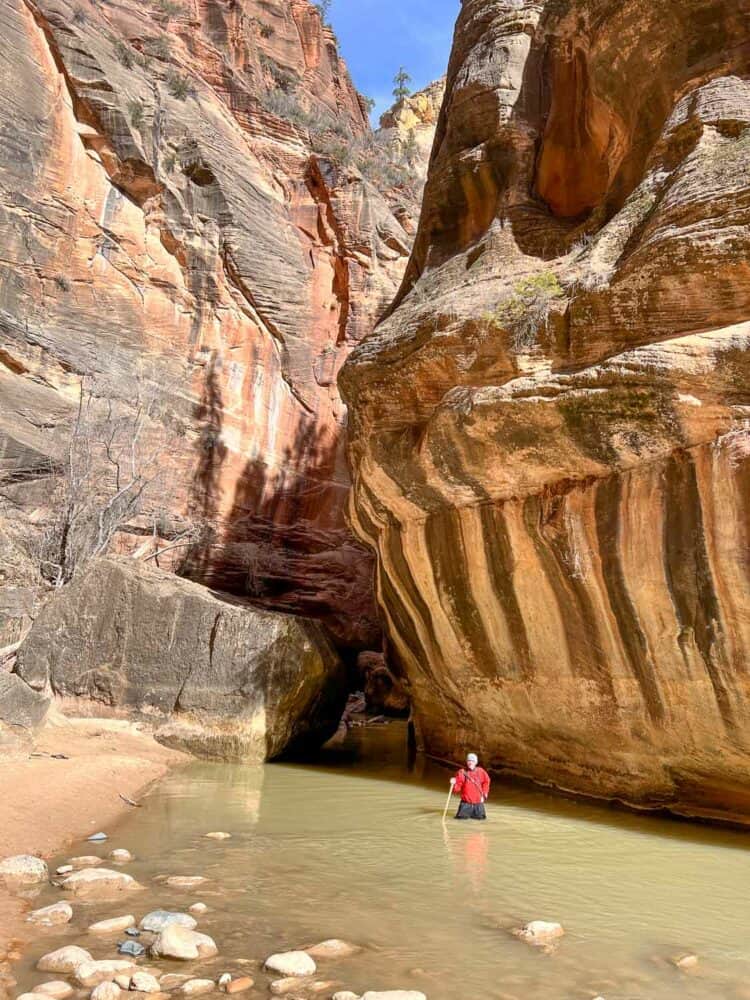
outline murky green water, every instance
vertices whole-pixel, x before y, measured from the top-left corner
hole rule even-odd
[[[131,911],[139,917],[156,906],[182,909],[198,899],[210,905],[198,926],[218,942],[221,958],[187,967],[161,960],[162,969],[216,973],[242,969],[237,960],[253,960],[329,937],[341,937],[365,946],[362,954],[344,961],[319,963],[319,976],[352,989],[420,988],[430,999],[583,1000],[602,994],[607,1000],[750,998],[750,912],[748,835],[623,814],[530,792],[496,787],[487,824],[441,823],[447,772],[421,761],[409,768],[400,724],[384,730],[356,730],[346,746],[317,766],[277,764],[263,768],[198,763],[170,776],[114,830],[105,850],[79,844],[71,853],[101,853],[122,845],[137,856],[126,869],[149,888],[118,904],[76,905],[73,925],[44,932],[19,969],[19,992],[51,977],[32,971],[37,956],[62,943],[82,943],[98,957],[114,957],[113,945],[84,933],[91,921]],[[568,931],[554,955],[542,954],[509,935],[509,928],[537,918],[561,921]],[[153,879],[160,874],[201,874],[211,880],[201,889],[188,892],[166,888]],[[691,950],[701,958],[696,974],[680,973],[668,960]],[[216,843],[201,836],[212,829],[229,831],[233,839]],[[270,978],[260,972],[254,995],[267,997]],[[58,897],[51,887],[37,900],[39,906]]]

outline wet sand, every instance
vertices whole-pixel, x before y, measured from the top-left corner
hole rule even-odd
[[[120,798],[121,794],[135,801],[149,785],[166,774],[169,768],[188,761],[187,756],[157,744],[148,732],[127,721],[92,719],[60,719],[37,733],[33,746],[0,758],[0,858],[20,854],[31,854],[48,858],[70,844],[106,827],[134,808]],[[7,952],[33,936],[22,915],[29,906],[24,901],[10,896],[0,886],[0,966]],[[67,759],[54,759],[50,754],[64,754]],[[47,755],[30,757],[30,753]]]

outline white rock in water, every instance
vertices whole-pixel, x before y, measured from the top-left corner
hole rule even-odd
[[[115,849],[110,854],[110,859],[118,863],[127,863],[133,861],[133,856],[127,849]]]
[[[116,983],[109,981],[105,981],[96,986],[93,990],[90,995],[91,1000],[119,1000],[121,989]]]
[[[79,966],[92,960],[92,955],[84,949],[77,946],[70,945],[58,949],[43,956],[37,963],[37,970],[71,975],[75,973]]]
[[[267,970],[278,973],[285,977],[302,977],[314,974],[316,970],[316,965],[312,958],[304,951],[291,951],[284,953],[278,953],[270,956],[264,963]]]
[[[523,927],[514,931],[514,935],[527,942],[534,945],[543,945],[563,936],[565,932],[563,927],[559,923],[537,920],[529,923]]]
[[[75,977],[82,986],[93,987],[105,982],[113,982],[117,975],[127,973],[132,975],[136,968],[132,961],[122,960],[106,960],[96,961],[92,960],[80,964],[75,972]]]
[[[197,926],[197,922],[194,918],[187,914],[179,912],[160,910],[156,910],[149,913],[142,918],[139,925],[140,929],[159,934],[169,925],[176,924],[191,930]]]
[[[69,903],[65,902],[58,902],[31,912],[27,917],[27,921],[44,926],[50,926],[67,923],[72,919],[73,911]]]
[[[230,833],[224,832],[211,832],[204,834],[205,838],[217,840],[224,840],[232,838]]]
[[[100,921],[93,924],[88,927],[88,932],[96,934],[114,934],[119,933],[135,925],[136,921],[134,915],[124,915],[124,916],[112,918]]]
[[[360,1000],[360,996],[350,991],[339,991],[333,995],[332,1000]]]
[[[107,840],[108,836],[102,832],[97,833],[93,834],[86,839],[90,842],[102,842]]]
[[[201,876],[172,876],[167,878],[165,884],[173,888],[189,889],[194,888],[205,883],[207,879]]]
[[[144,971],[138,971],[132,975],[129,986],[130,990],[148,994],[160,992],[161,987],[156,977],[149,973]]]
[[[127,973],[123,974],[119,974],[115,976],[113,982],[115,982],[122,990],[127,991],[130,989],[131,975]]]
[[[303,950],[316,959],[332,959],[349,957],[359,952],[361,949],[357,946],[340,939],[328,939]]]
[[[73,865],[69,864],[64,865],[60,866],[56,869],[56,875],[62,875],[67,874],[73,871],[74,869]]]
[[[162,956],[185,960],[193,960],[197,958],[210,958],[219,953],[214,940],[207,935],[196,932],[178,924],[170,924],[161,932],[151,946],[152,954],[157,957]]]
[[[362,996],[361,1000],[427,1000],[426,995],[418,991],[408,991],[397,990],[393,991],[368,991]]]
[[[217,983],[219,987],[223,987],[232,981],[232,976],[228,973],[223,973],[218,977]]]
[[[203,914],[208,911],[208,907],[205,903],[201,902],[197,902],[188,907],[189,913],[199,914]]]
[[[62,883],[63,890],[77,896],[101,897],[116,894],[123,891],[142,888],[131,876],[125,873],[104,868],[87,868],[69,875]]]
[[[5,858],[0,863],[0,876],[9,879],[26,884],[30,884],[48,880],[49,874],[47,864],[41,859],[32,855],[18,855]]]
[[[179,987],[179,992],[188,996],[197,996],[214,991],[216,989],[216,985],[214,981],[209,979],[190,979]]]
[[[672,962],[679,970],[688,971],[694,969],[698,966],[699,962],[698,957],[694,954],[690,953],[673,959]]]
[[[75,992],[72,986],[61,980],[57,980],[41,984],[33,988],[32,993],[39,995],[40,994],[54,999],[52,1000],[66,1000]]]
[[[301,987],[300,978],[291,976],[293,977],[287,977],[277,980],[271,982],[270,989],[271,994],[275,996],[282,996],[299,991]]]
[[[39,1000],[39,995],[32,993],[24,993],[17,996],[15,1000]]]

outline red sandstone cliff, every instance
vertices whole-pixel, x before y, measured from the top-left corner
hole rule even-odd
[[[9,0],[1,9],[3,101],[0,105],[0,227],[3,262],[0,278],[0,527],[7,555],[0,613],[5,641],[16,638],[28,617],[35,559],[34,534],[48,519],[56,476],[62,475],[83,381],[88,405],[123,423],[145,413],[143,434],[160,476],[116,541],[117,548],[147,554],[180,538],[187,524],[202,525],[202,544],[172,548],[162,565],[178,564],[194,579],[273,608],[322,617],[342,644],[363,647],[377,643],[379,629],[371,594],[372,557],[350,534],[344,515],[349,480],[341,443],[346,416],[335,382],[343,360],[394,296],[407,259],[409,206],[398,190],[382,197],[368,156],[369,124],[332,35],[309,0],[130,0],[114,5],[83,0]]]
[[[476,744],[489,765],[579,792],[713,816],[748,818],[750,766],[750,266],[750,5],[747,0],[624,0],[522,2],[463,0],[415,248],[395,312],[351,354],[341,377],[350,411],[355,515],[360,533],[378,552],[378,594],[391,638],[410,679],[416,714],[427,750],[454,759]]]

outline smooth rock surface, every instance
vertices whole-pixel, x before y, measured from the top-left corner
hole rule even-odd
[[[319,626],[311,621],[263,612],[219,599],[204,588],[147,565],[139,565],[130,560],[109,558],[98,560],[53,599],[40,613],[23,645],[17,668],[22,677],[49,684],[58,696],[146,713],[152,723],[162,723],[155,732],[158,741],[207,758],[264,760],[291,749],[320,745],[335,729],[346,699],[346,668]]]
[[[126,849],[114,849],[110,854],[110,859],[118,863],[130,863],[133,859],[133,855]]]
[[[349,957],[357,953],[362,950],[360,947],[349,942],[339,939],[327,939],[303,950],[314,959],[337,959]]]
[[[170,924],[161,932],[151,946],[151,952],[156,958],[161,956],[183,960],[193,960],[199,958],[211,958],[219,952],[212,938],[207,935],[194,931],[177,924]]]
[[[192,930],[197,926],[197,921],[188,914],[176,911],[156,910],[145,915],[141,920],[139,924],[139,929],[155,933],[159,933],[168,926],[173,924],[177,924]]]
[[[138,971],[133,974],[130,981],[130,989],[137,992],[150,994],[160,992],[161,987],[159,982],[155,976],[145,971]]]
[[[268,971],[275,972],[284,977],[301,977],[313,975],[316,970],[316,965],[313,959],[304,951],[291,951],[289,952],[273,954],[266,959],[264,966]]]
[[[69,903],[63,902],[58,902],[33,911],[27,917],[27,921],[46,926],[51,926],[70,922],[73,916],[73,910]]]
[[[36,966],[37,970],[70,975],[74,974],[80,965],[93,961],[90,953],[84,949],[73,945],[68,945],[46,954],[39,959]]]
[[[121,991],[120,987],[114,982],[105,981],[96,986],[90,994],[91,1000],[116,1000],[120,997]]]
[[[32,989],[32,993],[36,994],[40,994],[51,997],[55,1000],[66,1000],[75,992],[72,986],[67,982],[60,980],[49,981],[36,986]]]
[[[61,886],[63,890],[77,897],[93,899],[104,899],[115,898],[121,893],[134,891],[142,888],[133,877],[125,873],[103,868],[86,868],[70,875],[64,880]]]
[[[216,989],[216,984],[214,980],[210,979],[190,979],[179,986],[179,992],[189,996],[195,996],[207,993],[212,992]]]
[[[106,935],[119,933],[135,925],[136,921],[134,915],[125,915],[96,922],[87,928],[90,933]]]
[[[0,860],[0,877],[21,884],[31,884],[46,881],[49,877],[48,865],[41,859],[32,855],[17,855]]]
[[[565,935],[564,929],[560,923],[536,920],[527,924],[523,927],[513,932],[515,936],[533,945],[545,945]]]
[[[75,978],[82,986],[93,987],[105,982],[113,982],[117,975],[125,974],[132,975],[136,968],[131,961],[112,959],[84,961],[75,969]]]

